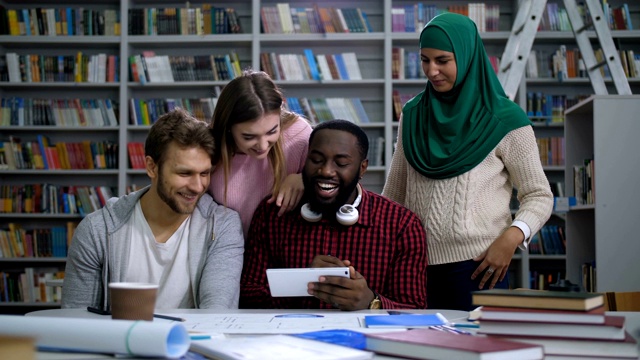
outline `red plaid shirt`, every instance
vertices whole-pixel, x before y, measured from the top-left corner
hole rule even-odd
[[[331,255],[343,260],[350,260],[356,270],[364,276],[370,289],[378,293],[384,309],[417,308],[426,308],[426,280],[427,254],[426,235],[418,217],[408,209],[379,195],[363,189],[362,201],[358,208],[360,216],[358,222],[351,226],[340,225],[334,219],[311,223],[302,218],[299,211],[291,211],[281,217],[277,217],[278,207],[263,201],[255,211],[245,244],[244,264],[241,282],[240,308],[316,309],[321,308],[331,308],[330,304],[325,303],[314,297],[271,297],[266,276],[266,268],[307,268],[316,255]]]

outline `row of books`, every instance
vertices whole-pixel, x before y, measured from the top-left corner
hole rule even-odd
[[[66,226],[57,226],[49,228],[31,229],[25,230],[18,224],[9,222],[7,230],[0,229],[0,258],[29,258],[52,257],[66,257],[68,248],[77,224],[76,222],[67,222]]]
[[[530,271],[529,274],[530,281],[529,282],[529,288],[539,290],[549,290],[552,285],[557,284],[558,280],[563,279],[565,276],[563,271],[559,271],[556,269],[543,268],[545,269],[534,270]],[[560,266],[564,267],[563,265]]]
[[[146,169],[145,157],[144,142],[127,142],[127,149],[129,161],[129,165],[131,169]]]
[[[152,125],[162,115],[178,107],[186,110],[198,119],[206,122],[210,122],[217,102],[218,97],[211,97],[207,98],[157,98],[147,99],[133,98],[129,100],[130,125]]]
[[[20,138],[9,136],[9,141],[0,142],[0,169],[14,170],[19,169],[34,169],[38,170],[49,169],[53,170],[60,169],[68,170],[73,169],[117,169],[118,144],[111,141],[94,142],[88,140],[80,142],[63,142],[51,143],[48,138],[42,135],[38,135],[36,140],[22,142]]]
[[[571,23],[565,8],[560,8],[557,3],[547,3],[538,28],[539,31],[572,31]],[[583,14],[583,23],[590,23],[590,19],[587,19],[587,8],[580,4],[580,13]]]
[[[4,98],[0,98],[0,126],[72,126],[93,127],[118,126],[118,106],[117,101],[109,99],[40,99],[16,97]]]
[[[590,96],[588,94],[564,95],[554,94],[549,94],[541,92],[527,92],[527,96],[526,111],[531,120],[537,123],[551,124],[558,123],[564,123],[564,111]]]
[[[349,52],[333,54],[322,54],[314,55],[311,49],[305,49],[303,54],[287,54],[261,53],[260,57],[262,70],[266,72],[275,80],[362,80],[361,72],[355,52]]]
[[[422,3],[418,3],[413,5],[397,6],[393,6],[391,10],[392,32],[420,32],[424,26],[434,17],[439,14],[445,12],[453,12],[463,14],[473,20],[480,32],[491,32],[499,30],[500,11],[499,4],[471,3],[464,5],[451,5],[444,8],[439,8],[435,5],[427,5]]]
[[[384,148],[385,140],[383,136],[378,136],[368,135],[369,145],[369,151],[367,157],[369,161],[369,166],[384,166]]]
[[[373,32],[371,25],[365,12],[358,8],[319,7],[317,4],[312,7],[296,7],[292,6],[288,3],[278,3],[274,6],[263,6],[260,11],[262,29],[263,33],[279,34],[308,33],[354,33]]]
[[[7,9],[0,5],[0,35],[53,36],[91,36],[95,35],[114,36],[119,36],[121,27],[119,11],[112,9],[97,9],[64,7],[58,8],[43,8],[39,7],[18,9]]]
[[[222,55],[204,55],[196,56],[182,55],[178,56],[158,55],[151,51],[146,51],[139,55],[129,56],[130,80],[136,82],[144,83],[151,82],[149,83],[184,81],[221,81],[230,80],[242,74],[240,62],[238,55],[234,52]]]
[[[23,270],[9,270],[0,272],[0,303],[15,302],[60,303],[62,294],[62,287],[59,286],[55,287],[47,285],[47,281],[64,278],[64,272],[56,268],[39,268],[27,267]]]
[[[557,3],[547,3],[541,19],[538,31],[572,31],[572,26],[568,15],[565,8],[560,8]],[[632,20],[627,3],[623,3],[616,7],[612,7],[606,0],[602,0],[601,4],[605,20],[611,30],[633,30]],[[587,7],[583,3],[577,4],[579,13],[582,15],[582,22],[589,25],[592,21]]]
[[[613,7],[605,0],[603,2],[603,12],[609,26],[610,30],[633,30],[634,28],[631,15],[628,4],[624,3],[616,7]]]
[[[215,7],[210,4],[202,4],[201,8],[197,6],[157,8],[153,7],[149,8],[141,8],[129,9],[128,14],[128,35],[198,35],[242,33],[242,27],[235,9],[230,7],[225,8],[219,7]]]
[[[619,56],[620,57],[623,70],[627,78],[640,78],[640,54],[636,55],[633,50],[618,50]]]
[[[538,50],[532,50],[529,55],[525,71],[527,78],[555,78],[561,80],[576,78],[587,78],[588,74],[585,64],[581,57],[579,48],[567,49],[565,45],[561,45],[558,50],[551,53]],[[640,55],[635,54],[633,50],[618,50],[621,65],[627,78],[636,78],[640,77]],[[599,64],[605,61],[602,49],[597,49],[593,52]],[[611,75],[607,64],[599,68],[602,76],[609,79]]]
[[[335,119],[343,119],[358,124],[369,123],[370,121],[360,99],[358,98],[337,98],[333,97],[319,98],[300,98],[290,97],[286,99],[286,105],[289,110],[306,117],[313,125],[318,123]]]
[[[0,185],[0,213],[26,213],[49,214],[78,214],[83,216],[101,208],[109,198],[113,197],[116,193],[113,188],[105,186],[62,186],[44,183],[44,184],[10,185]]]
[[[119,56],[102,53],[93,55],[87,55],[80,52],[75,55],[20,55],[14,52],[10,52],[0,56],[0,81],[7,81],[13,83],[40,83],[63,82],[92,83],[113,83],[119,81]]]
[[[561,45],[558,49],[550,54],[543,51],[533,50],[531,51],[527,60],[527,66],[525,71],[527,78],[553,78],[561,80],[572,78],[583,78],[588,77],[586,66],[581,56],[579,48],[571,49],[567,49],[565,45]]]
[[[595,200],[594,173],[594,159],[585,159],[583,164],[575,165],[573,167],[574,189],[574,195],[576,199],[576,203],[579,205],[595,204]]]
[[[565,142],[564,137],[547,137],[545,138],[536,138],[536,140],[542,165],[559,166],[564,165],[565,161]]]
[[[399,121],[402,112],[402,108],[406,102],[413,98],[417,94],[409,93],[402,93],[398,90],[392,90],[393,113],[393,118],[395,122]]]
[[[426,76],[422,70],[422,66],[419,51],[408,51],[402,47],[392,47],[392,79],[426,79]]]
[[[566,244],[565,231],[562,226],[554,225],[544,225],[540,231],[532,236],[529,248],[529,254],[560,255],[566,254]]]
[[[564,357],[573,359],[597,357],[601,358],[638,359],[637,342],[628,332],[625,326],[626,321],[625,317],[605,314],[604,295],[597,293],[524,290],[508,290],[494,289],[476,292],[472,296],[475,305],[481,305],[478,333],[489,337],[535,345],[543,347],[545,356],[560,359]]]

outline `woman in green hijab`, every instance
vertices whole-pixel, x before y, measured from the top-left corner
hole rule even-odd
[[[471,310],[471,291],[495,287],[508,288],[507,271],[516,247],[526,249],[530,236],[538,231],[549,218],[553,205],[553,196],[542,167],[531,123],[522,109],[506,96],[490,63],[475,24],[467,16],[444,12],[426,25],[419,37],[422,67],[428,79],[425,90],[404,105],[398,136],[397,146],[382,194],[404,205],[419,215],[427,232],[429,263],[427,271],[428,308]],[[519,209],[513,220],[509,206],[514,185],[518,190]]]

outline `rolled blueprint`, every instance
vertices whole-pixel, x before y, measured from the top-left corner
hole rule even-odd
[[[124,354],[132,356],[147,356],[171,358],[178,358],[186,354],[190,345],[190,337],[185,327],[178,323],[138,321],[97,319],[84,319],[53,317],[32,317],[5,315],[0,315],[0,334],[27,336],[34,338],[39,349],[48,350],[90,352],[118,354]]]

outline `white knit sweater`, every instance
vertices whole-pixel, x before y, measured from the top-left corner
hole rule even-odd
[[[496,238],[512,224],[513,219],[509,206],[513,186],[517,188],[520,206],[514,218],[527,224],[534,235],[541,228],[551,215],[553,204],[553,196],[541,164],[532,126],[521,127],[508,133],[483,161],[473,169],[456,177],[439,180],[431,179],[422,175],[409,165],[404,154],[400,124],[397,146],[383,191],[383,195],[407,207],[419,216],[426,230],[429,256],[429,264],[442,264],[462,261],[471,259],[487,249]]]

